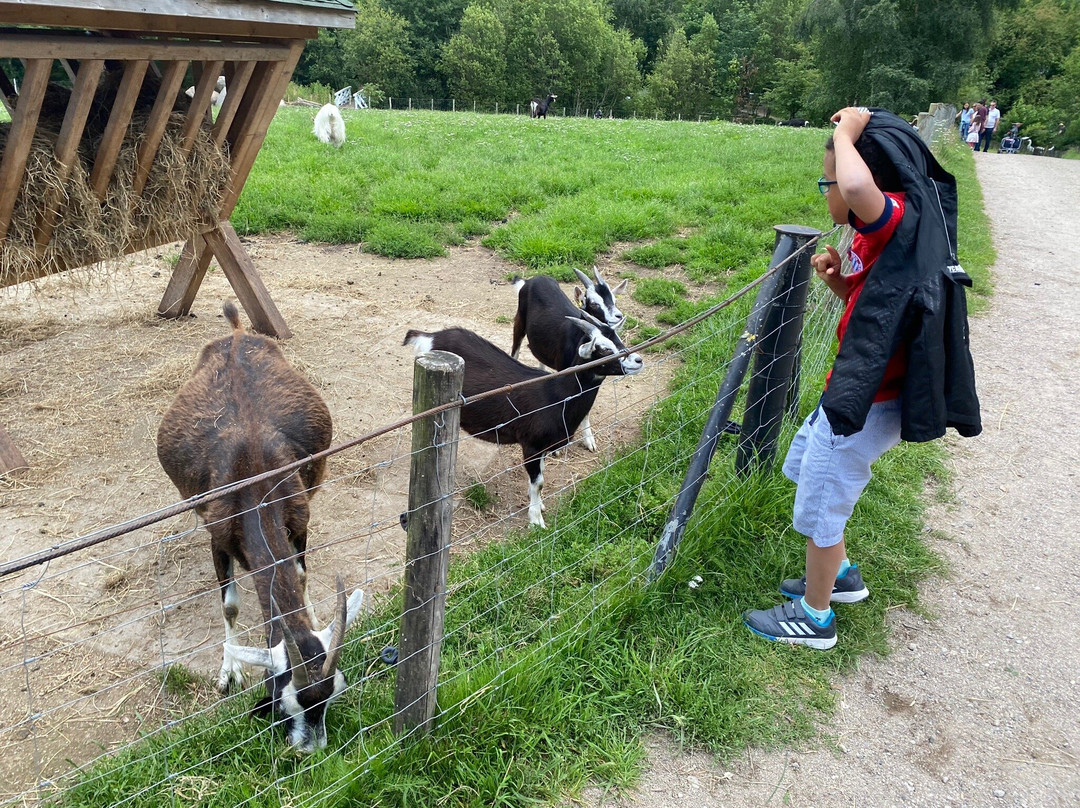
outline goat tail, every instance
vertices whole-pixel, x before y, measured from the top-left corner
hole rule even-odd
[[[223,304],[223,313],[234,331],[241,330],[242,328],[238,310],[236,306],[231,300]]]
[[[412,345],[414,349],[414,355],[418,356],[433,351],[434,335],[432,334],[411,329],[406,334],[403,345]]]
[[[525,283],[525,279],[518,275],[514,275],[511,279],[511,283],[513,287],[516,292],[520,292]]]

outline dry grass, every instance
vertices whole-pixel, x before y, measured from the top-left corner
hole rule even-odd
[[[89,183],[98,143],[95,137],[85,136],[77,160],[65,179],[63,167],[53,155],[58,132],[48,123],[38,125],[6,240],[0,250],[0,286],[7,286],[60,271],[100,265],[138,249],[188,238],[206,224],[216,222],[231,168],[226,150],[213,144],[208,126],[200,127],[190,154],[183,154],[181,136],[185,114],[172,114],[142,194],[136,198],[133,189],[138,149],[145,137],[145,117],[134,117],[104,199],[99,201]],[[59,220],[50,242],[39,248],[36,242],[36,232],[50,199],[59,205]],[[0,150],[6,143],[11,124],[0,124]],[[75,280],[91,273],[71,273]]]

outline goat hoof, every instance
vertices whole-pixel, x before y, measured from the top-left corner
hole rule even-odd
[[[597,452],[597,446],[595,440],[588,439],[583,442],[584,448],[591,452]]]

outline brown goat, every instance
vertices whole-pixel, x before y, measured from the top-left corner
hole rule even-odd
[[[226,637],[217,687],[223,692],[243,682],[242,662],[264,668],[268,695],[256,709],[277,711],[286,717],[290,743],[304,751],[326,746],[325,707],[346,687],[343,675],[337,670],[345,631],[358,612],[363,594],[358,589],[348,601],[339,575],[335,618],[327,628],[317,631],[307,594],[305,557],[310,499],[324,476],[325,460],[319,458],[290,473],[275,476],[199,506],[197,510],[210,533],[214,564],[221,591]],[[203,348],[193,374],[164,415],[156,438],[160,463],[183,497],[188,498],[273,470],[329,448],[333,431],[329,410],[317,391],[291,367],[273,340],[243,331],[236,306],[227,302],[223,311],[233,330],[232,335],[212,341]],[[252,573],[268,636],[268,648],[236,646],[239,601],[234,578],[234,562]]]

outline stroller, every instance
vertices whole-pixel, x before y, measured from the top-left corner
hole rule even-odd
[[[1020,123],[1014,123],[1007,134],[1000,139],[998,152],[1006,154],[1016,154],[1019,150],[1021,146],[1021,138],[1019,134]]]

